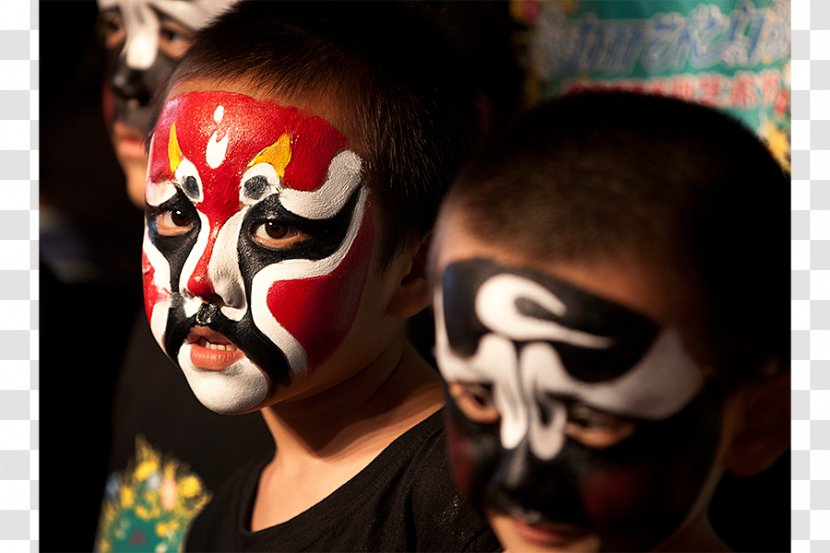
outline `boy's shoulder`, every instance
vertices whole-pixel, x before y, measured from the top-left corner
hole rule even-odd
[[[268,462],[267,458],[253,461],[238,471],[193,524],[187,540],[186,550],[365,551],[500,551],[500,546],[484,520],[460,495],[453,484],[447,460],[442,417],[444,411],[438,411],[399,437],[363,470],[325,499],[287,522],[256,532],[246,530],[260,474]]]

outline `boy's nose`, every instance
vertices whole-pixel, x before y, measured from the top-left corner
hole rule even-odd
[[[126,100],[135,100],[141,106],[149,105],[152,95],[145,81],[145,72],[131,68],[121,61],[118,68],[113,75],[110,84],[115,93]]]
[[[564,468],[565,462],[561,457],[546,462],[535,457],[530,450],[528,442],[524,440],[513,450],[502,450],[502,455],[490,483],[491,497],[494,507],[506,510],[519,509],[527,513],[537,513],[552,521],[585,525],[587,520],[578,491],[578,484],[572,474]]]
[[[556,468],[535,458],[531,452],[527,440],[523,440],[516,448],[509,450],[503,450],[499,462],[491,480],[491,486],[494,493],[501,500],[513,505],[538,510],[544,510],[551,496],[557,496],[562,493],[563,484],[562,479],[558,476]]]
[[[235,247],[223,243],[221,232],[212,232],[210,236],[206,247],[187,283],[187,291],[193,296],[201,298],[203,301],[233,308],[245,308],[244,286],[235,253]]]
[[[529,464],[531,456],[528,445],[527,440],[522,440],[515,449],[502,449],[499,461],[492,477],[492,486],[508,496],[521,495],[532,486],[532,470]]]
[[[213,284],[207,272],[206,267],[201,270],[199,270],[202,263],[200,259],[199,264],[188,282],[188,289],[193,295],[207,299],[215,296],[218,298]]]

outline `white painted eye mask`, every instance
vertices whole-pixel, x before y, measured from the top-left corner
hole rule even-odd
[[[495,402],[501,414],[501,439],[503,447],[512,448],[528,435],[533,453],[544,460],[554,457],[563,444],[564,404],[555,402],[557,397],[574,399],[601,410],[628,417],[647,420],[665,419],[678,411],[700,392],[703,382],[702,372],[683,347],[676,331],[661,331],[648,319],[560,281],[514,271],[508,272],[488,261],[475,260],[452,264],[445,272],[436,301],[438,361],[444,378],[449,381],[484,382],[493,386]],[[539,418],[539,409],[551,410]]]
[[[690,510],[711,467],[719,437],[721,399],[682,344],[677,330],[663,329],[646,317],[557,278],[483,259],[471,259],[448,264],[435,295],[436,356],[442,375],[446,381],[487,391],[498,416],[489,423],[470,419],[451,393],[448,398],[449,445],[458,487],[483,507],[533,522],[569,523],[599,536],[604,550],[644,551],[672,533]],[[566,433],[574,405],[633,421],[633,431],[609,447],[595,449],[573,439]]]

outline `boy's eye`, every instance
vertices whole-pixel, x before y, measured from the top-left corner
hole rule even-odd
[[[586,446],[600,449],[612,446],[632,434],[635,428],[635,423],[628,419],[600,411],[582,404],[576,404],[569,407],[568,418],[565,433],[574,440]]]
[[[253,227],[251,231],[251,237],[259,244],[264,247],[271,249],[283,249],[300,243],[308,239],[308,235],[303,233],[294,227],[281,224],[274,220],[269,220]]]
[[[192,44],[195,36],[194,32],[187,28],[169,19],[162,19],[159,31],[159,49],[165,54],[173,59],[177,59],[184,55]]]
[[[465,416],[474,422],[483,423],[494,423],[499,420],[500,415],[494,403],[491,384],[456,382],[449,383],[449,392],[456,404]]]
[[[103,39],[106,48],[113,49],[120,47],[123,43],[125,39],[125,31],[122,17],[117,10],[102,11],[99,17],[99,31]]]
[[[194,223],[192,217],[181,209],[172,209],[158,214],[155,218],[157,231],[160,236],[179,236],[187,233],[194,227]]]

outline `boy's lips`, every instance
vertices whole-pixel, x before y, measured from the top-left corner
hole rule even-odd
[[[572,542],[586,538],[590,533],[586,528],[568,523],[548,522],[531,523],[517,518],[511,518],[511,523],[518,534],[528,541],[542,545],[551,547],[560,546],[565,546]]]
[[[184,343],[191,345],[190,354],[191,361],[195,367],[206,370],[221,371],[227,368],[244,356],[243,352],[232,342],[222,334],[204,326],[193,326]]]
[[[593,534],[589,528],[582,524],[572,522],[556,521],[549,518],[542,513],[534,509],[527,509],[512,503],[501,501],[499,505],[489,512],[491,516],[501,520],[501,524],[508,524],[516,534],[526,541],[547,548],[558,548],[571,549],[573,545],[584,544],[585,539],[590,538]]]
[[[117,152],[120,157],[145,160],[147,156],[146,150],[144,144],[143,136],[139,132],[120,121],[116,121],[113,126],[113,136],[115,143]]]

